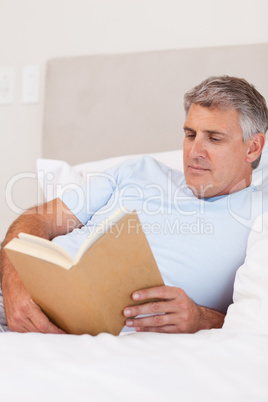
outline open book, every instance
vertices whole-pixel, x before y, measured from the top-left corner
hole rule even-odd
[[[125,318],[122,313],[125,307],[135,304],[130,295],[136,290],[164,284],[136,212],[125,214],[120,210],[97,227],[81,246],[74,261],[67,252],[57,245],[45,239],[22,233],[7,244],[4,249],[33,299],[53,322],[68,333],[79,334],[88,333],[92,335],[96,335],[101,332],[107,332],[116,335],[120,333],[124,325]]]

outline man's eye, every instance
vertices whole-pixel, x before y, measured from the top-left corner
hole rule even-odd
[[[214,142],[220,142],[221,140],[221,139],[213,137],[209,138]]]
[[[187,134],[186,132],[185,137],[188,139],[194,139],[195,138],[195,134]]]

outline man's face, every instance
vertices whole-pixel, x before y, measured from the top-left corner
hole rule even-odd
[[[249,147],[249,142],[244,143],[242,137],[242,130],[239,123],[239,116],[237,111],[233,109],[228,110],[212,109],[203,107],[197,104],[193,104],[190,108],[187,118],[184,125],[185,136],[183,148],[184,152],[184,171],[187,185],[194,193],[199,198],[210,197],[233,193],[247,187],[250,183],[252,170],[250,163],[246,161],[246,157]]]

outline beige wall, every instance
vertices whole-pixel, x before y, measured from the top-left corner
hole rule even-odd
[[[35,159],[41,155],[42,103],[44,78],[46,61],[50,58],[62,56],[164,49],[258,43],[268,42],[268,26],[267,22],[268,0],[157,0],[0,0],[0,68],[15,67],[15,90],[13,102],[10,106],[0,106],[0,134],[1,138],[0,157],[0,239],[2,239],[9,225],[21,209],[29,207],[37,202],[37,191],[35,181],[30,178],[16,181],[15,185],[9,188],[7,204],[5,197],[5,189],[13,176],[19,173],[35,172]],[[40,100],[38,104],[28,105],[21,104],[21,75],[23,65],[41,65]]]

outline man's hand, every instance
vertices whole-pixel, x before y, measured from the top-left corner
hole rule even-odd
[[[125,317],[134,317],[138,315],[151,314],[151,316],[133,319],[131,318],[126,320],[127,327],[133,327],[136,331],[172,333],[194,333],[202,329],[220,328],[222,327],[225,315],[217,311],[204,307],[198,305],[193,302],[182,289],[174,287],[164,286],[160,286],[134,292],[132,295],[133,300],[145,302],[144,304],[129,307],[125,308],[123,313]],[[162,300],[146,303],[147,299],[160,299]]]
[[[7,281],[3,277],[2,288],[4,303],[8,326],[11,331],[22,332],[36,332],[60,334],[64,334],[65,332],[53,325],[39,307],[34,302],[25,288],[17,273],[15,271],[9,276]]]
[[[6,254],[3,247],[13,238],[17,236],[20,232],[24,232],[50,240],[57,236],[66,234],[75,228],[83,226],[82,224],[60,199],[56,199],[49,202],[30,209],[22,214],[11,226],[8,231],[0,252],[0,274],[2,286],[3,298],[7,322],[9,329],[13,331],[24,332],[65,333],[51,323],[38,306],[33,301],[21,281],[17,273]]]

